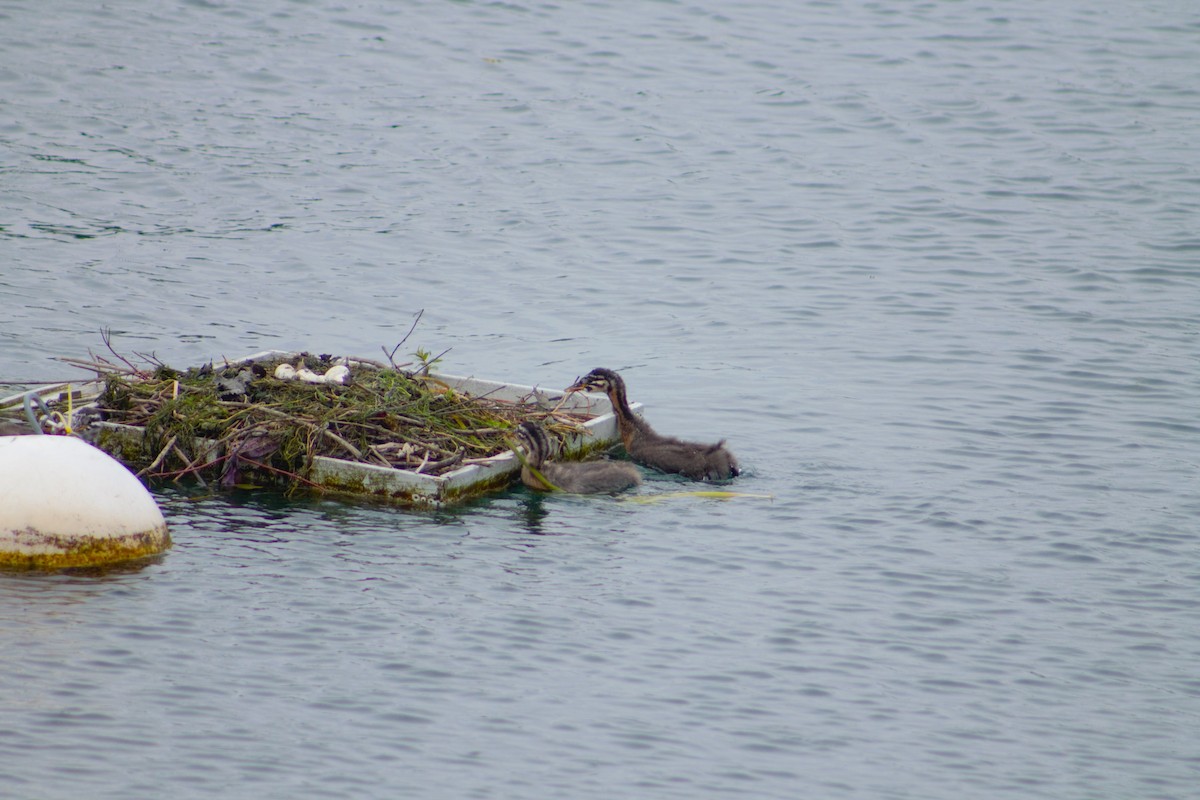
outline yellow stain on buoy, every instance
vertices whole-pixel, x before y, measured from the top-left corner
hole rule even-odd
[[[0,436],[0,566],[31,569],[51,569],[104,565],[157,554],[171,545],[166,523],[154,499],[138,479],[114,458],[73,436],[27,435],[23,436]]]

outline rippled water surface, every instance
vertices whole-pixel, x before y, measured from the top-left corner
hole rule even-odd
[[[840,798],[1184,798],[1200,786],[1200,234],[1200,14],[1187,2],[744,3],[190,2],[0,4],[0,381],[79,377],[53,357],[85,355],[111,327],[118,347],[184,365],[275,347],[378,357],[426,310],[409,346],[446,353],[446,371],[559,387],[596,365],[620,369],[659,430],[729,442],[748,470],[733,488],[774,498],[721,501],[674,494],[690,486],[653,475],[637,494],[613,498],[538,497],[518,488],[451,511],[421,514],[327,500],[157,491],[177,545],[156,563],[106,574],[0,574],[0,782],[11,797]]]

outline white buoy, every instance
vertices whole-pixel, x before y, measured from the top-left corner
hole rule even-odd
[[[98,449],[73,436],[25,435],[21,436],[0,436],[0,566],[41,569],[102,565],[157,554],[171,545],[163,515],[144,485],[120,463]]]

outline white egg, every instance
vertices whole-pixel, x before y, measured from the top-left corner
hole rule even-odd
[[[296,378],[307,383],[324,383],[324,377],[306,368],[301,368],[296,370]]]

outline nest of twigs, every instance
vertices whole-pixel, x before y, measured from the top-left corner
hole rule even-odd
[[[536,402],[514,403],[456,392],[435,377],[376,362],[303,354],[179,371],[161,364],[150,370],[117,370],[101,374],[105,387],[96,404],[102,420],[144,428],[141,454],[123,454],[129,465],[145,477],[173,479],[190,476],[231,486],[241,483],[246,470],[270,473],[295,487],[313,484],[305,478],[318,455],[438,476],[509,450],[508,435],[522,420],[534,420],[563,436],[580,431],[584,418],[563,410],[540,407]],[[282,363],[322,373],[338,363],[350,367],[348,384],[314,384],[275,378],[275,369]]]

